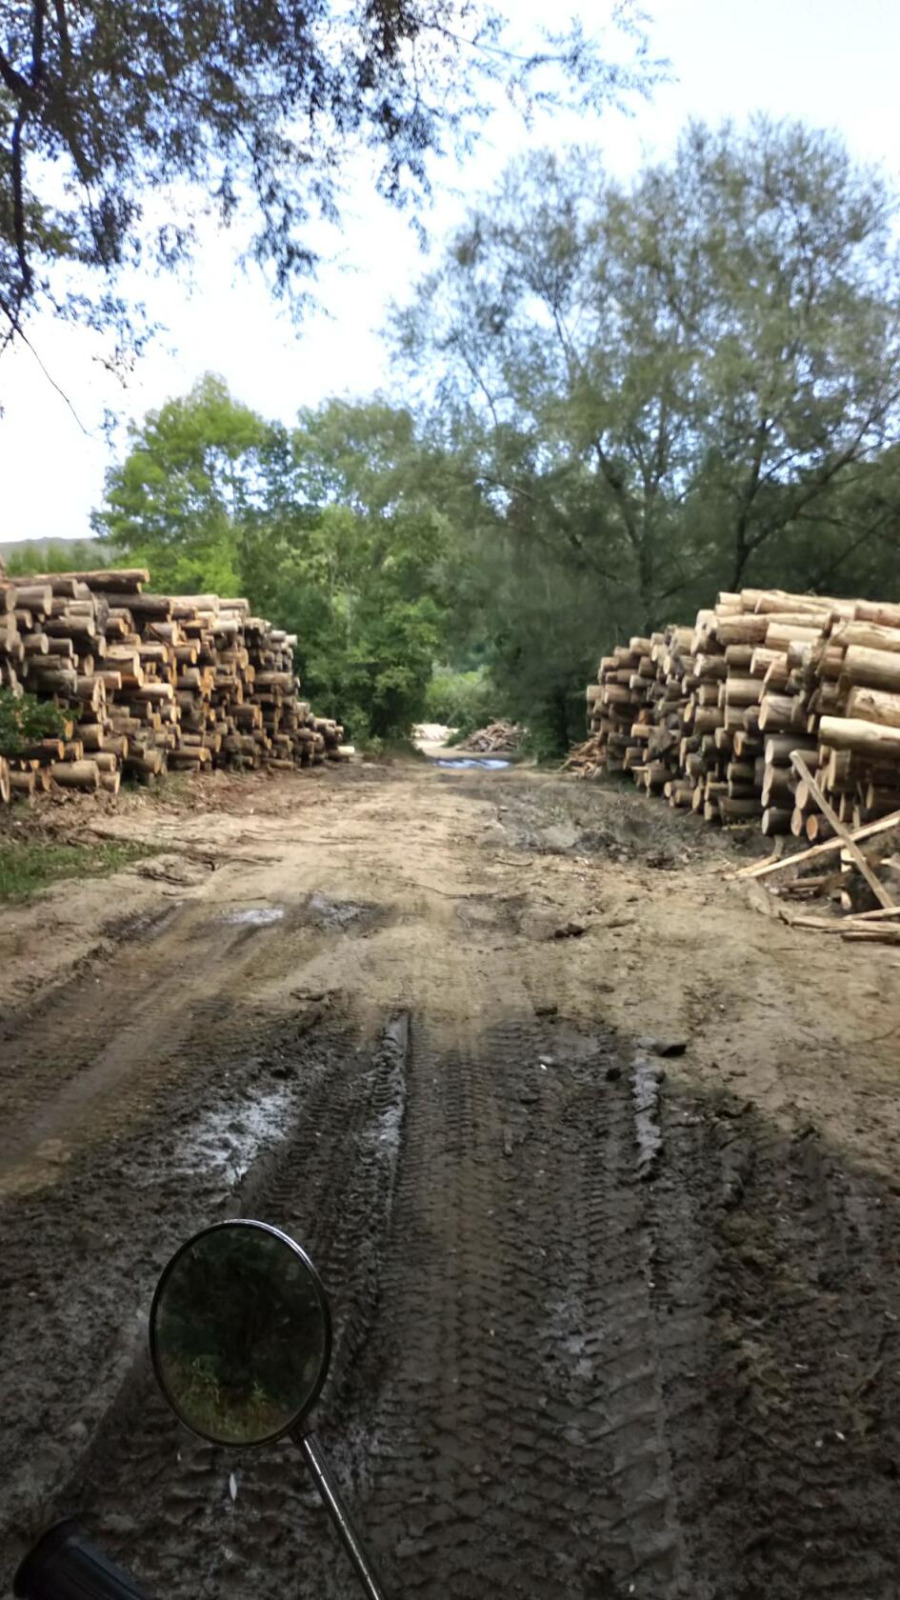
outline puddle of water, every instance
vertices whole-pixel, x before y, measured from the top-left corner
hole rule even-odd
[[[497,758],[473,758],[443,759],[445,758],[436,759],[433,764],[439,768],[447,770],[459,770],[478,769],[491,771],[509,768],[513,764],[508,760]]]
[[[401,1137],[406,1105],[406,1075],[405,1064],[409,1043],[409,1017],[401,1013],[389,1022],[384,1034],[382,1064],[385,1075],[383,1089],[384,1099],[373,1125],[367,1131],[367,1142],[381,1160],[386,1161],[391,1174],[390,1184],[391,1196],[401,1148]],[[392,1204],[388,1199],[388,1212]]]
[[[183,909],[183,903],[174,906],[153,909],[112,919],[102,927],[103,936],[120,941],[128,939],[147,942],[160,937],[168,930]]]
[[[279,1141],[286,1133],[293,1102],[292,1090],[285,1086],[242,1104],[217,1108],[206,1115],[176,1147],[173,1165],[179,1175],[224,1175],[229,1172],[235,1177],[245,1172],[259,1154]]]
[[[257,927],[273,925],[283,919],[285,915],[285,909],[281,907],[258,907],[241,909],[225,913],[218,919],[223,923],[234,926],[248,926]]]
[[[651,1177],[661,1154],[663,1141],[659,1118],[660,1086],[665,1076],[664,1069],[652,1062],[642,1053],[636,1053],[633,1063],[632,1092],[638,1148],[638,1172],[641,1177]]]
[[[398,1105],[391,1105],[381,1113],[368,1135],[369,1140],[374,1147],[384,1153],[393,1164],[399,1156],[404,1108],[402,1103]]]
[[[368,908],[361,904],[349,901],[336,901],[318,891],[309,895],[306,904],[306,913],[308,920],[318,927],[327,929],[332,927],[343,928],[362,918]]]

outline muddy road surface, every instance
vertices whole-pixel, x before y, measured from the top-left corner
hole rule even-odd
[[[145,1355],[147,1310],[156,1276],[179,1240],[211,1219],[257,1214],[299,1237],[320,1267],[336,1313],[335,1355],[320,1411],[322,1436],[394,1596],[571,1600],[794,1600],[815,1595],[891,1600],[900,1593],[900,1124],[897,953],[813,936],[766,919],[729,877],[737,845],[633,793],[526,772],[445,772],[410,765],[218,783],[174,801],[132,803],[94,826],[154,843],[160,853],[105,882],[66,884],[0,916],[0,1509],[2,1582],[37,1530],[70,1511],[159,1598],[283,1594],[350,1600],[355,1581],[289,1446],[234,1457],[190,1438],[158,1399]]]

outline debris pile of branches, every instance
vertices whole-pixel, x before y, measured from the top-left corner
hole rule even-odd
[[[206,771],[219,766],[238,768],[310,766],[341,758],[343,730],[335,721],[315,717],[301,698],[292,660],[296,638],[253,615],[245,598],[223,599],[216,595],[164,596],[144,592],[150,576],[143,568],[43,575],[20,582],[0,579],[0,685],[15,694],[27,692],[59,708],[61,734],[8,753],[1,750],[0,796],[29,795],[56,786],[117,794],[123,774],[150,783],[170,770]]]
[[[524,728],[511,722],[500,720],[468,736],[458,747],[461,752],[466,753],[486,755],[513,755],[518,751],[525,732]]]

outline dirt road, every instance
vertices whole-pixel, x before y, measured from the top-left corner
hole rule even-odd
[[[0,1518],[4,1581],[29,1537],[52,1516],[72,1509],[159,1598],[287,1593],[350,1600],[354,1581],[286,1447],[235,1459],[188,1438],[158,1400],[144,1357],[145,1319],[154,1279],[178,1240],[209,1219],[258,1213],[301,1238],[322,1270],[338,1316],[334,1365],[321,1408],[323,1436],[395,1595],[612,1600],[790,1600],[823,1594],[879,1600],[900,1595],[900,1383],[898,955],[795,931],[761,916],[725,874],[736,858],[729,842],[637,795],[526,773],[444,773],[415,765],[218,783],[209,800],[133,805],[103,827],[152,841],[165,852],[106,882],[62,887],[0,918]]]

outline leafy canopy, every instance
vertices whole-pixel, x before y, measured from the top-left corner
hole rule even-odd
[[[399,362],[483,494],[482,517],[471,524],[471,568],[482,580],[474,601],[507,697],[545,706],[550,723],[561,727],[603,642],[687,615],[716,592],[751,580],[832,583],[839,572],[884,590],[886,547],[895,542],[887,570],[897,572],[898,474],[893,446],[900,436],[900,275],[894,229],[895,197],[881,176],[854,163],[836,136],[757,118],[749,127],[688,125],[671,160],[646,166],[629,185],[613,181],[596,151],[538,152],[513,165],[497,192],[476,208],[392,328]]]
[[[129,430],[130,449],[123,463],[108,473],[105,508],[93,518],[95,530],[152,572],[154,584],[160,591],[238,593],[241,582],[240,541],[252,517],[265,509],[271,497],[273,461],[287,450],[287,431],[265,421],[248,408],[233,400],[223,380],[208,374],[186,398],[172,399]]]
[[[114,290],[117,269],[142,259],[167,270],[185,260],[195,235],[189,196],[227,223],[240,218],[250,236],[249,255],[265,269],[276,293],[294,292],[317,266],[310,223],[338,220],[343,167],[354,149],[371,152],[377,190],[395,205],[416,204],[428,191],[429,157],[469,148],[499,91],[506,91],[527,112],[539,103],[594,107],[653,81],[655,71],[633,0],[616,5],[612,19],[628,37],[627,61],[616,62],[575,23],[567,32],[545,31],[518,53],[510,26],[487,0],[175,0],[78,0],[0,0],[0,339],[13,340],[29,312],[40,305],[99,328],[113,327],[122,343],[135,337],[129,306]],[[169,192],[164,221],[148,200],[162,188]]]
[[[409,413],[380,402],[357,406],[335,401],[301,414],[296,431],[266,421],[231,397],[222,379],[207,375],[187,397],[169,402],[132,431],[129,454],[107,474],[105,501],[93,521],[110,550],[150,567],[156,588],[181,592],[214,591],[247,595],[255,609],[298,635],[298,669],[318,709],[341,716],[355,738],[389,739],[405,733],[424,710],[425,690],[443,635],[448,586],[448,520],[428,482],[440,469],[419,441]]]
[[[110,474],[97,528],[119,550],[147,564],[163,587],[236,589],[298,634],[305,682],[323,708],[347,716],[355,737],[391,737],[422,715],[433,661],[445,662],[452,676],[430,704],[488,690],[493,710],[529,724],[542,751],[559,748],[583,730],[583,685],[607,642],[691,613],[719,588],[754,582],[883,595],[900,582],[900,289],[891,190],[829,135],[759,119],[746,130],[689,125],[672,159],[645,167],[628,186],[612,181],[596,152],[529,156],[471,216],[392,331],[399,359],[420,390],[417,414],[380,399],[357,405],[334,401],[302,414],[295,430],[269,423],[238,404],[216,378],[144,419],[126,459]]]

